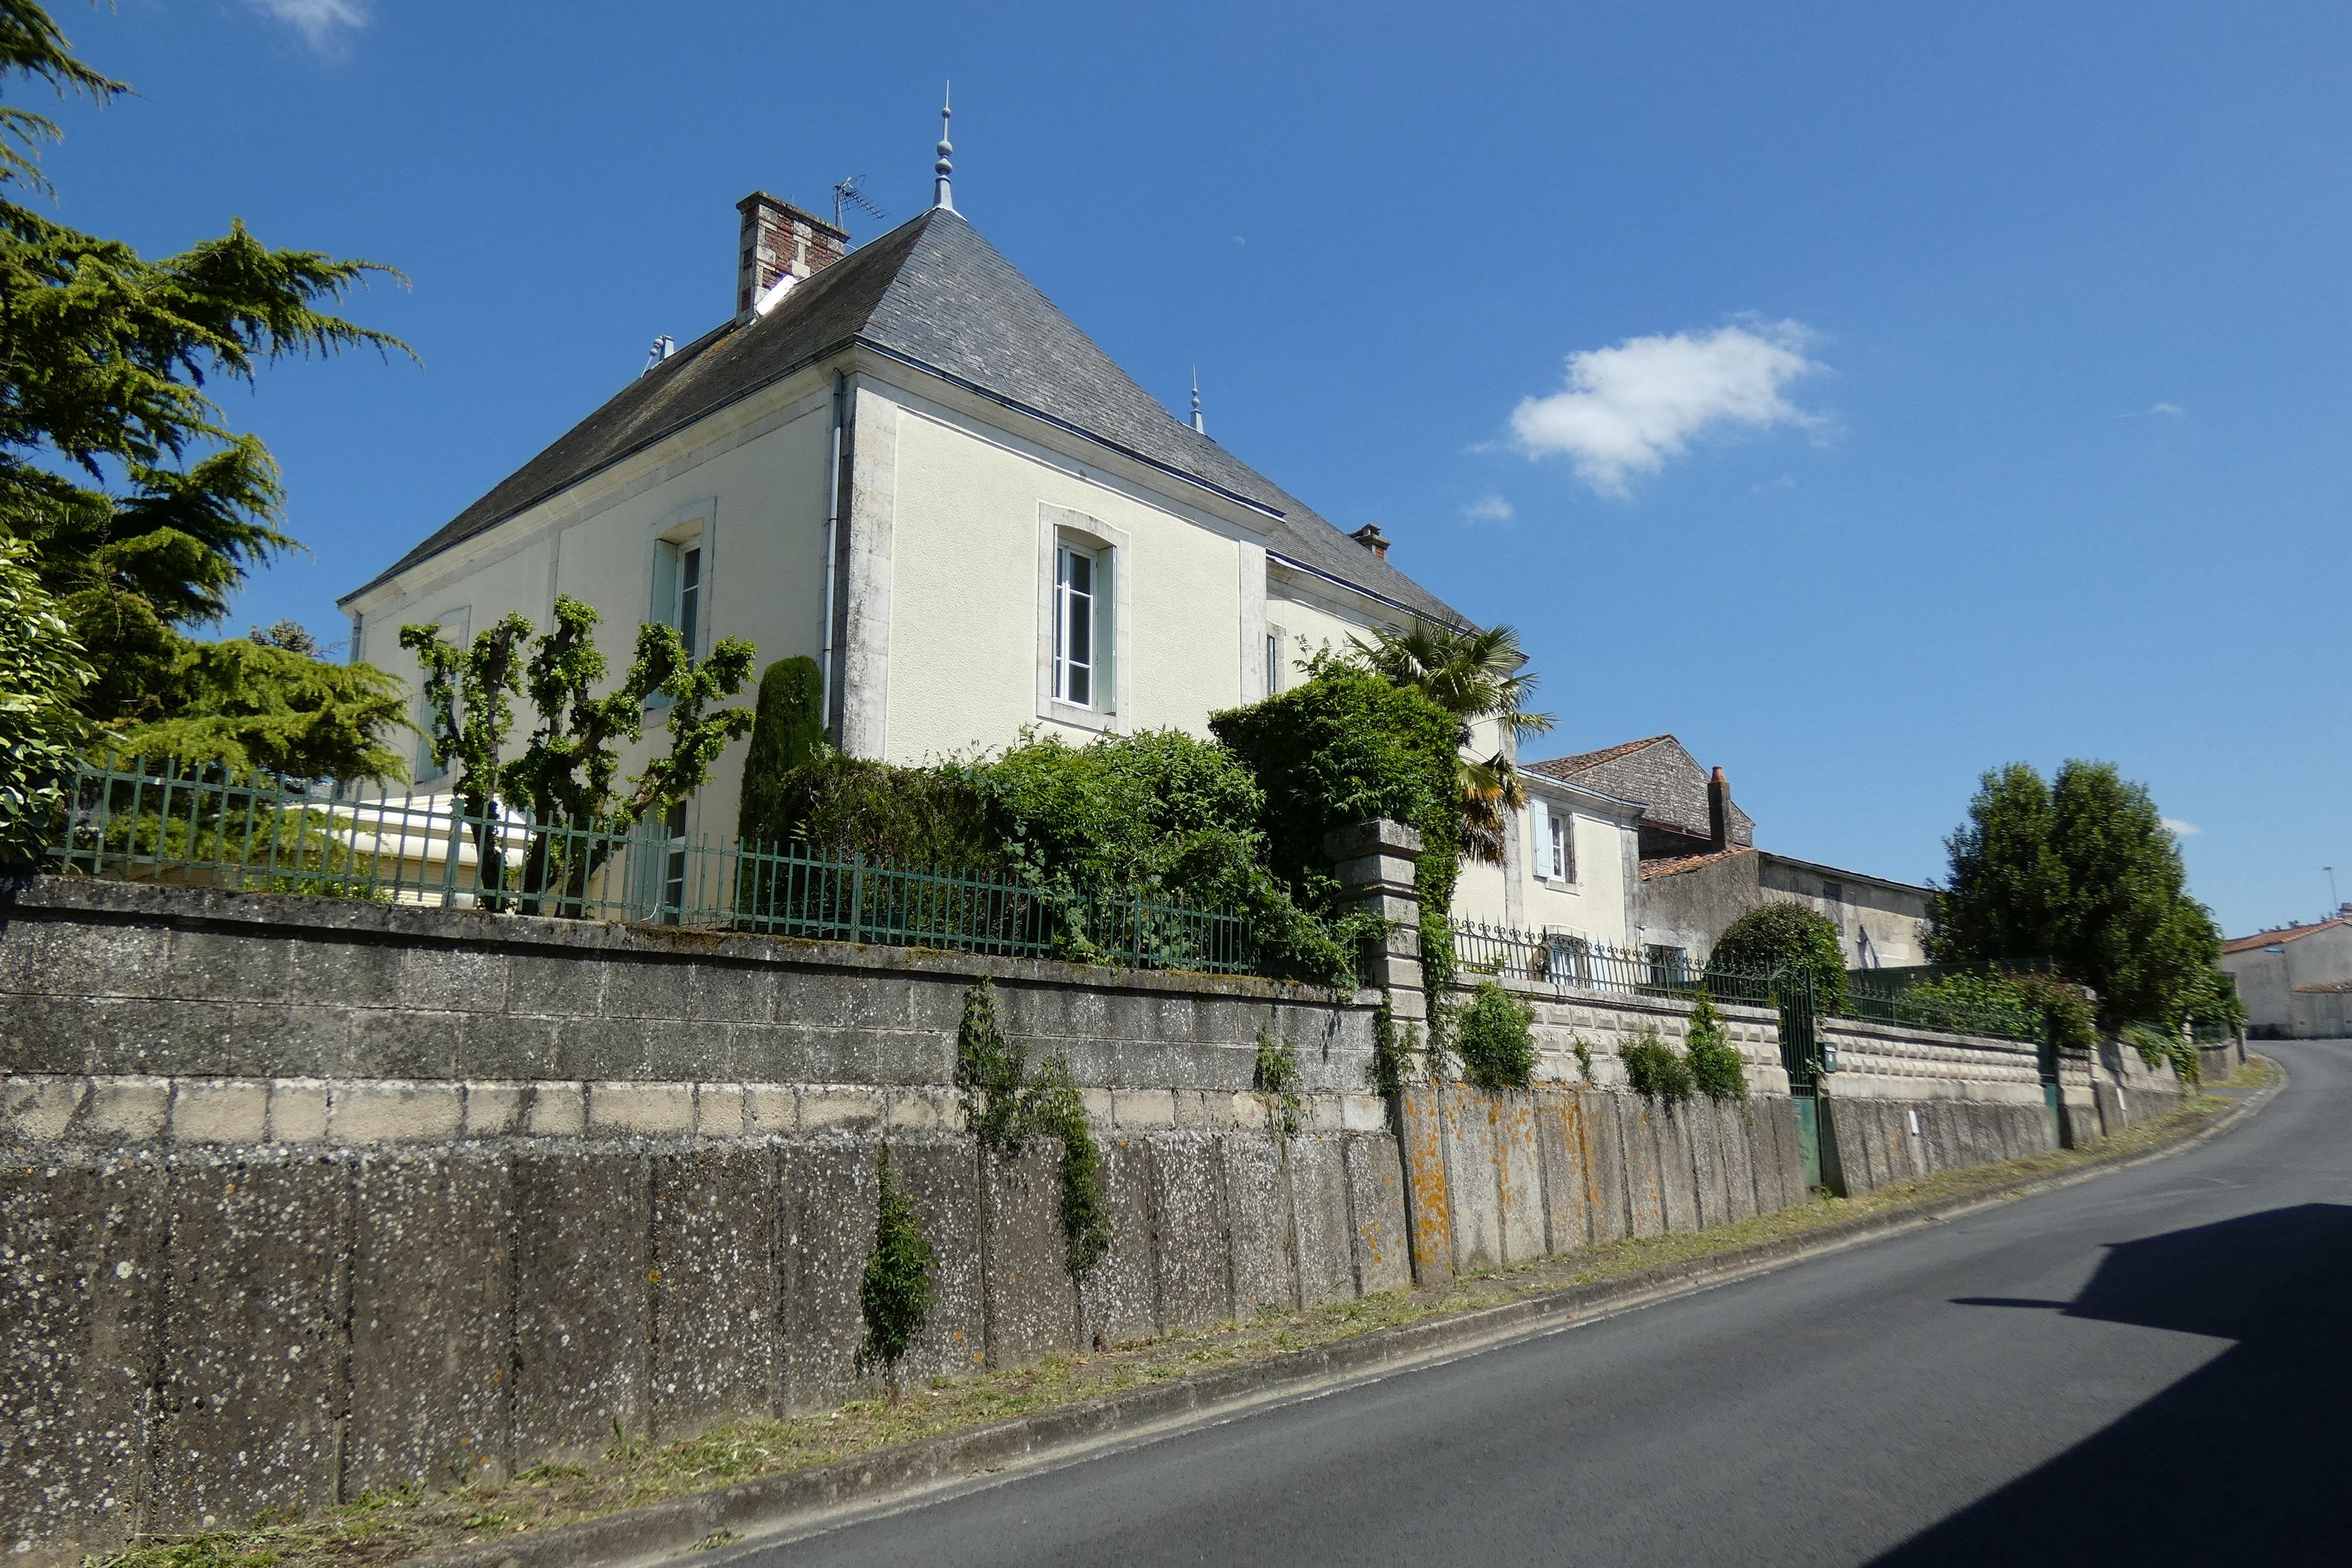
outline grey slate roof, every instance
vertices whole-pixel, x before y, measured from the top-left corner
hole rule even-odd
[[[1425,616],[1466,625],[1462,616],[1207,437],[1169,414],[958,214],[935,208],[889,232],[795,287],[768,317],[723,325],[680,350],[629,385],[370,583],[369,587],[499,523],[670,434],[855,342],[905,361],[1278,515],[1267,545],[1272,553]]]

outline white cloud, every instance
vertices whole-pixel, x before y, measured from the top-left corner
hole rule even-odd
[[[2161,825],[2168,831],[2178,837],[2194,837],[2201,834],[2201,829],[2198,825],[2182,820],[2165,817],[2160,819]]]
[[[1683,332],[1633,338],[1612,347],[1576,352],[1569,357],[1564,390],[1520,401],[1510,418],[1517,447],[1530,457],[1568,454],[1581,479],[1602,494],[1629,495],[1634,478],[1657,472],[1668,459],[1685,455],[1692,439],[1711,427],[1738,425],[1762,430],[1783,425],[1816,426],[1820,419],[1787,401],[1783,389],[1796,378],[1822,368],[1801,352],[1811,335],[1801,323],[1788,321],[1724,326],[1703,335]]]
[[[2116,416],[2118,419],[2162,416],[2184,416],[2186,410],[2182,407],[2168,402],[2159,401],[2142,410],[2134,411]]]
[[[1772,493],[1791,491],[1798,488],[1798,483],[1792,475],[1783,473],[1775,479],[1752,485],[1748,492],[1752,496],[1759,496]]]
[[[347,41],[347,35],[366,26],[371,19],[365,0],[247,0],[256,9],[297,29],[313,47],[328,53],[343,47]]]
[[[1464,517],[1473,522],[1508,522],[1516,517],[1515,509],[1508,500],[1496,492],[1489,491],[1464,508]]]

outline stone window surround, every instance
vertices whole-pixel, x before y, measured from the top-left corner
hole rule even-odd
[[[1038,510],[1037,637],[1037,717],[1052,722],[1102,732],[1118,732],[1129,708],[1130,695],[1131,538],[1127,531],[1074,509],[1041,502]],[[1066,543],[1096,552],[1097,574],[1094,682],[1097,702],[1084,708],[1058,700],[1054,694],[1056,552]],[[1108,576],[1108,595],[1101,590],[1104,575]]]

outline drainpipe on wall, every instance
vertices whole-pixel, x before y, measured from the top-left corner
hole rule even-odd
[[[820,661],[821,709],[829,732],[837,745],[840,736],[835,703],[838,683],[835,671],[837,650],[835,616],[839,531],[842,513],[842,462],[846,402],[846,374],[835,371],[828,437],[827,516],[825,528],[823,639]]]

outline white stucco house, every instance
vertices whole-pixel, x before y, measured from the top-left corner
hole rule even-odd
[[[668,355],[343,601],[353,655],[417,682],[399,627],[431,621],[460,639],[516,610],[546,626],[558,594],[597,606],[614,655],[641,616],[676,624],[698,655],[726,636],[750,638],[765,662],[802,654],[818,661],[835,742],[848,753],[904,763],[1007,745],[1030,727],[1082,740],[1101,731],[1171,726],[1203,734],[1211,713],[1262,698],[1297,677],[1302,651],[1416,616],[1461,626],[1468,619],[1392,565],[1377,528],[1345,533],[1286,492],[1146,393],[953,208],[943,174],[937,205],[859,247],[835,225],[761,193],[743,199],[735,313]],[[1472,868],[1459,913],[1622,942],[1637,882],[1636,804],[1529,775],[1538,807],[1522,816],[1510,868]],[[734,747],[674,832],[715,838],[732,832],[743,753]],[[420,749],[417,786],[437,783]]]
[[[2283,927],[2224,942],[2220,967],[2232,978],[2248,1016],[2248,1033],[2255,1038],[2341,1038],[2352,1034],[2352,906],[2345,906],[2336,916],[2317,922]]]

